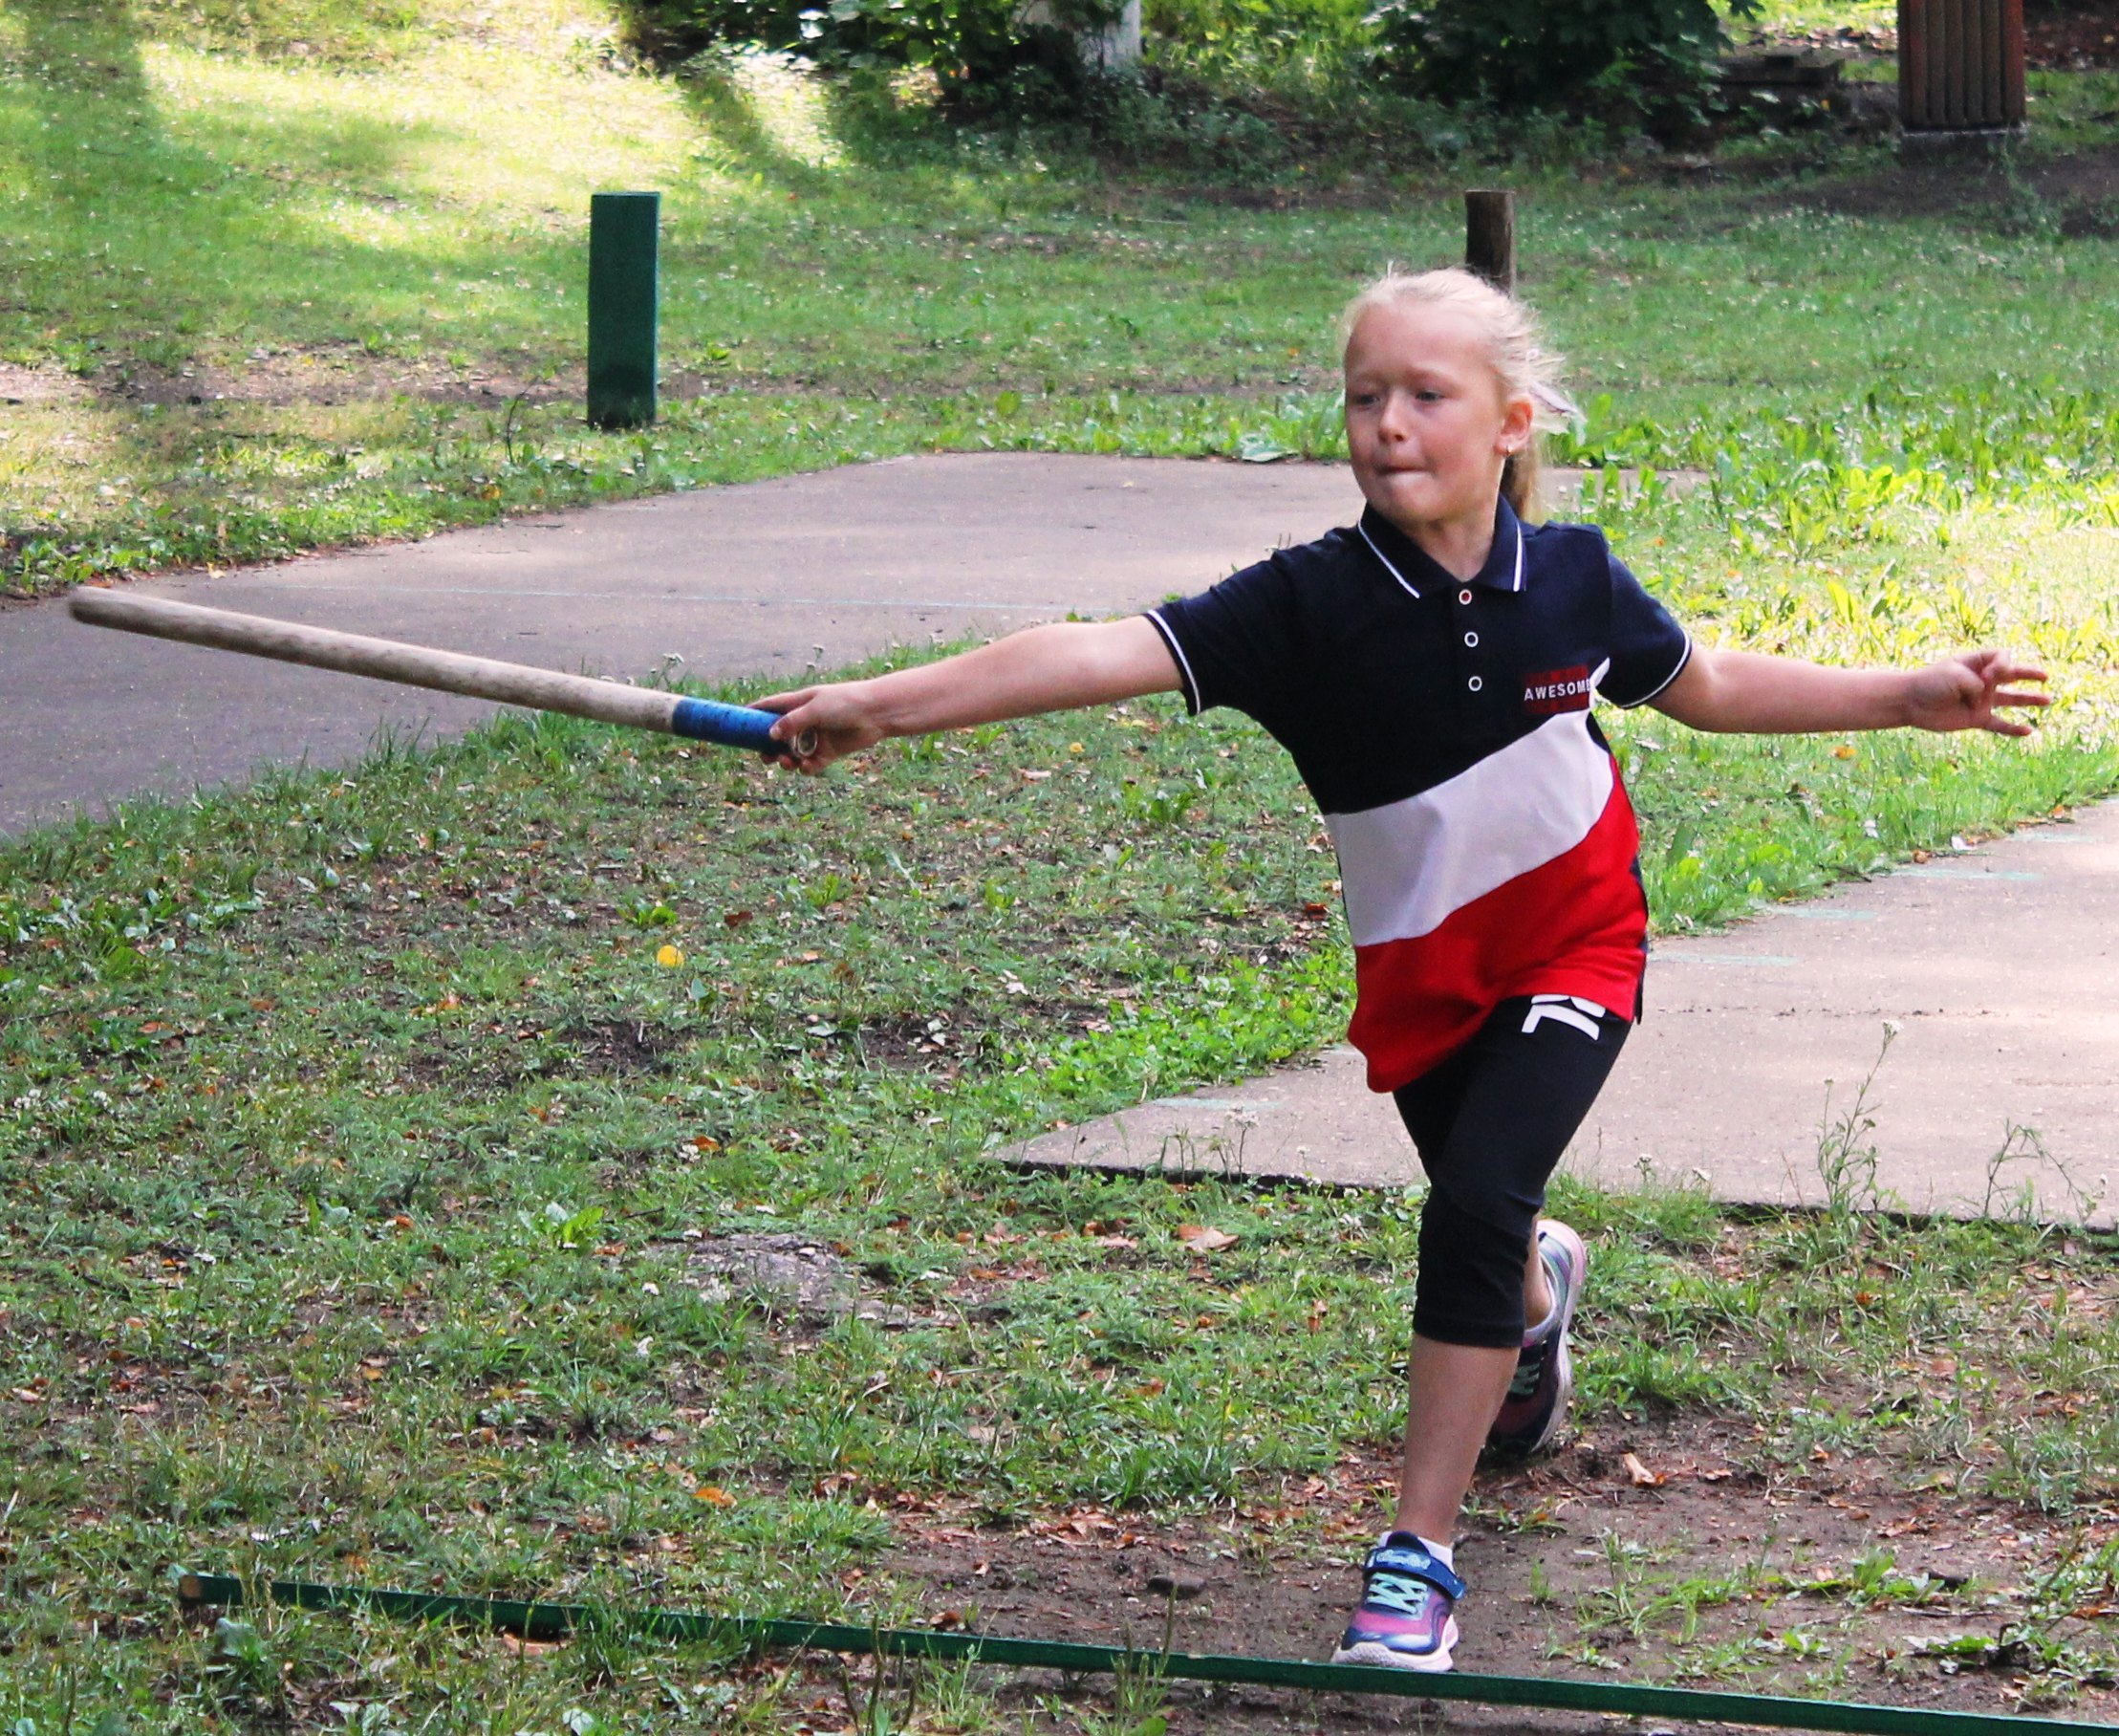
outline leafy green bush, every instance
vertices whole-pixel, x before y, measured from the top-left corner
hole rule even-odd
[[[819,65],[843,68],[919,68],[934,73],[946,104],[956,109],[1050,112],[1077,98],[1087,77],[1078,37],[1115,19],[1116,0],[1046,0],[1034,14],[1018,0],[631,0],[629,11],[635,37],[661,59],[681,59],[718,46],[752,46],[797,54]]]
[[[1480,102],[1506,111],[1568,109],[1615,115],[1651,124],[1698,117],[1712,89],[1715,56],[1725,41],[1722,21],[1710,0],[1384,0],[1371,17],[1378,35],[1378,61],[1415,93],[1456,103]],[[1759,0],[1730,0],[1729,13],[1740,19],[1758,15]]]
[[[1329,83],[1366,73],[1375,35],[1368,17],[1369,0],[1144,0],[1143,22],[1151,60],[1157,66],[1211,80],[1263,84]]]

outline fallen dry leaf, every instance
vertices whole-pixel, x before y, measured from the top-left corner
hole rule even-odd
[[[1177,1237],[1196,1251],[1210,1252],[1235,1246],[1238,1236],[1210,1226],[1187,1225],[1178,1226]]]
[[[1662,1486],[1666,1480],[1663,1474],[1651,1470],[1633,1452],[1627,1452],[1622,1457],[1622,1463],[1633,1486],[1639,1487],[1654,1487]]]

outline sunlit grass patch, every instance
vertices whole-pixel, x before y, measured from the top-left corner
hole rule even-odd
[[[1740,36],[1752,30],[1781,33],[1840,30],[1895,30],[1897,21],[1895,0],[1760,0],[1754,17],[1741,20],[1730,17],[1730,29]]]
[[[691,161],[741,184],[750,182],[752,158],[762,153],[785,165],[823,170],[842,166],[848,159],[825,83],[797,62],[764,54],[703,57],[686,67],[681,87],[700,122],[701,137],[692,149]]]

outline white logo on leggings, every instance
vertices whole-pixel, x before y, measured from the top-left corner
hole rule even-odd
[[[1541,1023],[1548,1019],[1559,1021],[1582,1031],[1594,1041],[1601,1037],[1598,1021],[1609,1015],[1605,1008],[1585,998],[1555,994],[1532,995],[1530,1009],[1521,1029],[1524,1034],[1532,1034]]]

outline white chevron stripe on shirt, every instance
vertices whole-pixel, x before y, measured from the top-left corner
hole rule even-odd
[[[1610,803],[1615,775],[1611,754],[1589,735],[1588,712],[1561,713],[1453,778],[1412,797],[1367,811],[1325,816],[1339,857],[1350,931],[1357,947],[1425,935],[1467,904],[1581,844]]]

